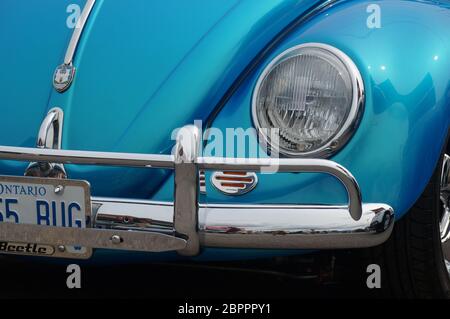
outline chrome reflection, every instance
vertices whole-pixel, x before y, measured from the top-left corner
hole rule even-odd
[[[62,109],[55,107],[50,110],[40,126],[36,144],[37,148],[42,149],[61,149],[63,119],[64,115]],[[63,164],[37,161],[37,162],[30,163],[24,175],[26,176],[41,177],[48,177],[64,179],[68,177]]]
[[[391,233],[394,223],[394,213],[392,208],[387,205],[379,204],[363,204],[363,213],[361,219],[356,222],[348,213],[348,206],[308,206],[286,205],[200,205],[199,212],[199,230],[200,241],[203,246],[216,247],[257,248],[308,249],[355,248],[375,246],[385,241]],[[127,229],[164,232],[168,233],[173,232],[173,205],[165,202],[139,201],[132,201],[104,198],[93,198],[93,203],[99,208],[94,211],[96,227],[123,230]]]
[[[55,245],[71,245],[75,235],[85,247],[109,248],[111,236],[121,236],[126,244],[116,245],[116,249],[127,249],[149,251],[167,251],[175,249],[181,254],[192,256],[197,255],[201,246],[209,246],[243,248],[316,249],[369,247],[380,244],[390,236],[394,222],[392,207],[382,204],[362,204],[360,188],[354,176],[344,167],[335,162],[321,159],[299,159],[219,158],[197,157],[200,139],[199,129],[194,126],[186,126],[178,132],[174,155],[99,152],[0,146],[0,159],[41,163],[79,164],[173,169],[175,177],[173,203],[157,203],[149,201],[135,201],[91,198],[95,223],[94,227],[107,229],[93,229],[71,230],[54,228],[53,234],[47,234],[48,229],[37,226],[27,226],[27,230],[39,237],[30,242],[39,242],[44,239]],[[258,172],[268,167],[277,167],[278,173],[305,172],[329,174],[335,177],[345,186],[348,196],[348,206],[267,205],[254,206],[248,205],[213,205],[203,206],[199,204],[199,172],[204,170],[242,172]],[[42,146],[60,144],[47,134],[56,131],[56,114],[50,114],[44,121],[41,131],[45,133],[38,144]],[[20,230],[23,225],[0,227],[9,231],[3,238],[20,242],[27,238]],[[151,239],[158,240],[158,244],[143,242]],[[170,232],[169,240],[164,232]],[[119,233],[110,233],[111,228]],[[128,244],[129,239],[137,241]]]

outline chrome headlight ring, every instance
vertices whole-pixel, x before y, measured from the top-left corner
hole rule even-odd
[[[252,115],[254,124],[257,129],[261,129],[262,142],[267,144],[282,155],[290,157],[313,157],[322,158],[329,157],[334,154],[344,146],[355,132],[363,113],[365,98],[364,84],[360,73],[356,65],[344,52],[330,45],[319,43],[305,43],[287,49],[272,60],[259,77],[253,93],[252,102]],[[324,109],[328,115],[333,111],[340,115],[339,122],[332,113],[335,127],[335,131],[327,130],[319,125],[313,129],[320,134],[324,132],[331,132],[320,142],[308,149],[304,146],[310,142],[301,143],[306,134],[295,136],[295,123],[289,122],[285,131],[271,122],[270,113],[280,115],[280,109],[287,114],[291,112],[290,117],[294,115],[305,123],[312,127],[314,126],[313,120],[304,119],[308,113],[307,107],[313,119],[322,116],[322,124],[328,125],[330,121],[323,119]],[[343,95],[338,97],[346,104],[326,102],[330,107],[317,111],[318,107],[310,106],[321,103],[313,100],[331,98],[321,94],[321,90],[331,92],[331,96],[339,90],[329,90],[332,86],[342,87],[347,86]],[[287,137],[298,141],[298,146],[294,143],[288,144],[299,148],[293,149],[271,140],[267,129],[280,128],[280,139]],[[269,100],[274,104],[275,98],[283,99],[286,92],[291,93],[291,101],[283,105],[275,111],[265,104]],[[280,68],[284,64],[292,63],[294,61],[295,66],[289,66],[290,77],[271,74],[275,70],[281,73]],[[276,78],[278,87],[267,85],[266,81],[271,81],[269,77]],[[283,94],[269,98],[268,88]],[[304,64],[306,58],[313,62],[315,69]],[[260,100],[261,90],[265,90],[266,98]],[[310,128],[304,125],[303,132],[311,132]],[[307,73],[303,75],[296,71],[305,72],[306,68]],[[334,76],[334,82],[328,80]],[[343,114],[341,108],[346,108]],[[328,63],[327,68],[323,67]]]

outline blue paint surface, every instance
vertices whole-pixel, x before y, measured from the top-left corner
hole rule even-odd
[[[291,22],[307,13],[318,1],[271,1],[235,0],[151,1],[145,0],[123,1],[98,1],[81,40],[74,62],[77,72],[73,86],[64,94],[56,93],[51,86],[52,75],[56,66],[62,62],[72,30],[66,27],[66,7],[70,2],[83,5],[84,1],[22,0],[5,0],[0,2],[0,109],[4,119],[0,128],[0,144],[33,147],[40,123],[48,109],[59,105],[65,112],[63,148],[67,149],[169,154],[173,144],[171,137],[172,130],[198,119],[206,120],[232,85],[247,67]],[[273,57],[291,46],[309,42],[322,42],[339,48],[352,58],[362,73],[366,91],[365,111],[360,125],[352,140],[332,159],[348,168],[356,177],[361,187],[364,201],[386,203],[395,208],[398,218],[405,214],[423,190],[435,167],[449,126],[450,81],[450,5],[448,1],[381,1],[376,2],[382,10],[382,28],[373,30],[367,27],[367,7],[373,1],[340,1],[313,16],[293,30],[263,58],[260,64],[248,75],[214,119],[212,125],[218,128],[236,127],[249,128],[253,126],[251,116],[251,96],[258,77]],[[223,196],[209,186],[208,196],[201,198],[206,202],[285,203],[334,204],[347,202],[344,188],[331,177],[314,174],[260,175],[260,183],[253,193],[237,198]],[[167,171],[79,166],[67,166],[70,178],[90,180],[93,195],[172,200],[173,180]],[[1,161],[0,173],[22,175],[27,164]],[[255,255],[242,250],[240,254],[223,254],[223,258],[245,258]]]
[[[259,75],[272,58],[288,48],[302,43],[313,42],[325,43],[339,48],[353,59],[362,74],[366,91],[365,111],[357,132],[347,145],[331,159],[343,165],[352,172],[360,184],[364,202],[387,203],[395,209],[397,217],[401,217],[417,199],[428,182],[437,163],[449,125],[450,87],[450,13],[448,2],[438,5],[421,1],[378,1],[382,11],[382,27],[378,29],[368,29],[366,24],[368,15],[365,10],[371,1],[345,1],[323,12],[291,34],[245,82],[214,121],[213,127],[253,127],[250,111],[253,89]],[[218,194],[208,195],[207,201],[279,203],[279,202],[316,204],[346,203],[346,193],[342,186],[331,177],[308,174],[261,175],[257,189],[247,196],[238,198],[225,197]]]

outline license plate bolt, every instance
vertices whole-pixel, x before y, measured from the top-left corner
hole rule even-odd
[[[60,185],[57,185],[54,190],[55,194],[60,195],[62,195],[64,191],[64,186]]]
[[[59,252],[65,252],[66,249],[64,245],[59,245],[57,248]]]
[[[113,235],[111,238],[112,243],[117,245],[123,242],[123,239],[118,235]]]

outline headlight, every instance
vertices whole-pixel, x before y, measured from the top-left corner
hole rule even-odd
[[[266,143],[286,156],[311,157],[326,157],[335,152],[346,143],[355,130],[362,113],[364,98],[363,80],[356,66],[348,56],[336,48],[323,44],[309,43],[290,48],[279,55],[266,67],[258,81],[253,94],[252,106],[253,120],[257,128],[269,129],[274,128],[280,129],[278,141],[270,140],[270,134],[265,134],[266,130],[261,130]]]

